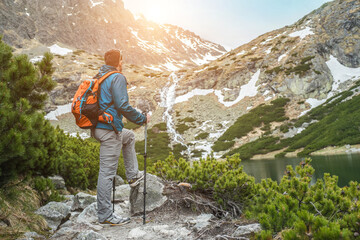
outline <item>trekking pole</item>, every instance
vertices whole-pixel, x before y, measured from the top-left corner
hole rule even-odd
[[[115,176],[113,179],[113,214],[115,211]]]
[[[147,121],[145,124],[145,143],[144,160],[144,187],[143,191],[144,197],[144,204],[143,221],[144,226],[146,222],[146,193],[147,195],[146,188],[146,166],[147,150]]]

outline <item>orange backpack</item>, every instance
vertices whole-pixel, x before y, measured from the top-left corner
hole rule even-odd
[[[88,79],[82,82],[77,90],[73,99],[71,110],[76,120],[76,124],[83,129],[88,129],[95,128],[98,122],[102,122],[110,124],[117,134],[117,130],[113,122],[113,116],[105,111],[113,104],[113,101],[108,105],[106,109],[102,110],[100,109],[98,99],[100,92],[100,85],[106,78],[115,73],[121,73],[117,71],[112,71],[107,73],[99,79]]]

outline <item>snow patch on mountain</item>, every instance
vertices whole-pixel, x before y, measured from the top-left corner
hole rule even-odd
[[[352,79],[360,78],[360,67],[358,68],[350,68],[343,65],[337,60],[334,56],[330,55],[330,60],[326,62],[327,65],[330,70],[334,80],[333,82],[332,89],[332,93],[337,90],[338,90],[340,84]]]
[[[63,56],[67,55],[69,53],[73,52],[72,50],[65,48],[63,48],[56,44],[53,45],[49,47],[47,48],[49,48],[51,53]]]
[[[252,77],[250,81],[246,84],[242,86],[241,86],[239,95],[238,96],[234,101],[227,102],[224,101],[224,97],[219,90],[215,90],[215,94],[218,98],[220,103],[222,103],[224,106],[229,107],[234,105],[239,102],[246,97],[252,97],[257,95],[258,91],[258,87],[256,87],[256,82],[257,82],[260,75],[260,70],[258,70]]]
[[[72,103],[67,104],[58,106],[57,105],[57,109],[48,113],[45,117],[45,119],[50,120],[56,121],[58,120],[57,117],[63,114],[70,113],[71,111],[71,107]]]
[[[207,89],[194,89],[191,91],[183,95],[176,97],[174,104],[187,101],[191,98],[195,96],[201,96],[213,93],[218,97],[218,101],[225,106],[228,107],[232,106],[236,104],[246,97],[252,97],[257,95],[258,91],[258,87],[256,87],[256,82],[257,82],[260,75],[260,70],[258,70],[252,77],[250,81],[246,84],[240,87],[240,91],[238,97],[233,101],[224,101],[224,97],[221,90]]]
[[[182,102],[188,101],[191,98],[195,96],[203,96],[214,92],[214,90],[212,89],[193,89],[193,90],[184,95],[176,97],[176,98],[174,103],[176,104]]]
[[[93,0],[89,0],[91,4],[91,8],[96,7],[94,6],[100,5],[104,3],[103,1],[99,1],[97,2]]]
[[[360,67],[358,68],[350,68],[343,65],[337,60],[334,56],[330,55],[330,58],[326,63],[333,77],[333,81],[332,88],[331,92],[327,95],[327,98],[319,100],[318,99],[310,98],[305,101],[311,106],[309,110],[304,111],[299,115],[302,116],[309,111],[314,108],[326,102],[326,100],[334,96],[339,90],[339,88],[340,84],[345,82],[349,80],[356,80],[360,78]]]
[[[43,58],[43,56],[36,56],[32,58],[31,57],[30,62],[35,63],[41,61]]]
[[[305,29],[294,32],[289,34],[290,37],[300,37],[301,39],[301,40],[308,36],[309,35],[313,35],[314,33],[310,27],[306,27]]]

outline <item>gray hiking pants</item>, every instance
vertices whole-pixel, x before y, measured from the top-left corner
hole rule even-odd
[[[100,150],[100,166],[97,187],[97,202],[99,222],[102,222],[112,215],[111,195],[113,180],[117,170],[121,150],[122,148],[127,180],[136,177],[138,170],[138,164],[135,149],[135,137],[132,131],[125,129],[117,134],[113,130],[99,129],[95,129],[94,136],[101,143]]]

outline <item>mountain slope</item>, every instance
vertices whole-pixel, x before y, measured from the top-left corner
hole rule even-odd
[[[57,42],[64,44],[75,49],[82,49],[92,53],[102,54],[109,49],[114,48],[120,49],[125,53],[127,63],[164,69],[176,70],[182,67],[190,67],[213,60],[227,51],[221,46],[202,39],[194,33],[173,25],[161,25],[148,21],[143,18],[135,19],[131,12],[125,9],[122,0],[67,0],[57,1],[35,0],[0,1],[0,34],[4,35],[3,41],[18,48],[26,48],[34,41],[49,46]]]
[[[180,84],[182,92],[194,87],[207,89],[211,88],[220,90],[230,95],[229,100],[236,98],[241,86],[247,83],[256,72],[260,69],[260,74],[255,86],[259,86],[258,90],[261,94],[267,90],[275,94],[280,93],[289,97],[306,98],[310,97],[324,99],[333,88],[334,78],[329,67],[326,63],[333,55],[343,66],[354,68],[360,67],[360,20],[360,2],[355,0],[330,2],[309,14],[294,24],[262,35],[250,42],[232,51],[205,67],[196,69],[197,71],[190,72]]]
[[[348,89],[360,78],[360,2],[355,0],[336,0],[326,4],[304,17],[294,24],[262,35],[247,44],[243,45],[212,62],[196,68],[184,70],[179,73],[182,79],[176,82],[174,104],[171,108],[182,117],[173,116],[175,126],[181,124],[181,120],[189,116],[196,120],[182,136],[184,143],[190,143],[191,150],[202,150],[209,153],[209,142],[214,142],[233,124],[237,118],[247,113],[260,104],[267,103],[279,97],[289,97],[290,101],[285,107],[286,118],[296,119],[307,111],[321,104],[338,93]],[[282,123],[270,125],[270,129],[257,129],[249,133],[244,137],[235,141],[235,147],[254,141],[267,131],[272,131]],[[211,134],[203,141],[197,141],[194,137],[206,131]]]

